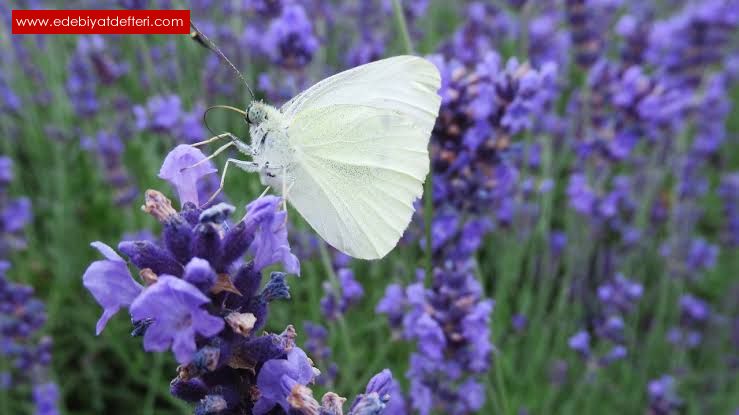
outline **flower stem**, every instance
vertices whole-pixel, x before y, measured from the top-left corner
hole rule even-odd
[[[426,279],[431,277],[433,268],[432,261],[432,242],[431,227],[433,216],[433,176],[430,168],[424,184],[423,210],[424,214],[425,255],[424,260],[424,266]],[[405,18],[400,0],[393,0],[393,10],[397,26],[404,43],[405,53],[414,54],[414,49]]]
[[[393,0],[393,10],[396,23],[404,44],[405,53],[414,54],[412,42],[408,30],[406,21],[400,0]]]
[[[343,344],[344,351],[347,355],[346,364],[344,369],[346,374],[350,377],[355,376],[355,366],[354,368],[355,357],[353,352],[354,348],[352,347],[350,331],[342,313],[336,320],[339,328],[340,334]],[[341,286],[333,267],[331,257],[325,243],[320,243],[319,246],[320,254],[322,262],[331,284],[336,292],[338,292]]]

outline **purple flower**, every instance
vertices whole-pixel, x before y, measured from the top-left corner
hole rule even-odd
[[[103,308],[103,313],[96,325],[96,334],[100,334],[110,318],[118,312],[120,308],[130,306],[143,289],[131,276],[126,263],[113,249],[101,242],[94,242],[90,244],[99,251],[106,259],[94,262],[88,267],[83,276],[83,284]]]
[[[303,350],[294,346],[287,354],[286,359],[273,359],[265,362],[257,377],[257,386],[261,395],[254,405],[253,411],[255,415],[262,415],[267,413],[276,405],[280,405],[285,412],[290,412],[291,407],[287,400],[295,385],[308,385],[315,377],[314,368]]]
[[[300,69],[309,63],[319,46],[318,40],[313,33],[313,26],[303,6],[291,3],[284,6],[281,15],[272,21],[266,31],[261,38],[261,46],[263,51],[274,63],[289,69]]]
[[[362,298],[364,294],[364,290],[361,284],[355,279],[353,270],[346,268],[342,268],[337,272],[337,276],[342,289],[344,299],[348,303],[353,303]]]
[[[590,334],[586,331],[580,331],[568,339],[568,344],[570,348],[584,356],[589,355],[590,349]]]
[[[13,161],[10,157],[4,156],[0,156],[0,185],[3,188],[11,182],[13,178]]]
[[[169,132],[175,129],[181,118],[183,111],[180,97],[177,95],[170,95],[162,96],[158,95],[150,98],[147,102],[145,107],[141,106],[137,106],[133,108],[134,114],[136,118],[136,125],[139,130],[149,129],[156,132]]]
[[[376,306],[375,312],[379,314],[386,314],[391,327],[395,329],[399,328],[402,322],[405,309],[405,293],[403,287],[398,284],[394,283],[387,285],[384,296],[383,296]]]
[[[669,414],[673,413],[682,406],[682,401],[677,395],[675,379],[669,375],[665,375],[661,377],[650,381],[647,387],[650,408],[653,413],[658,414]]]
[[[616,274],[613,279],[605,283],[598,287],[597,292],[598,297],[608,313],[626,313],[632,310],[636,303],[641,297],[643,293],[643,286],[626,278],[621,274]]]
[[[0,221],[4,227],[3,231],[10,233],[19,233],[30,221],[32,216],[30,200],[26,197],[21,197],[10,201],[6,206],[4,210],[0,213]]]
[[[511,323],[514,330],[519,333],[524,331],[528,325],[528,320],[525,315],[521,314],[515,314],[511,319]]]
[[[133,181],[123,162],[123,156],[125,145],[121,135],[102,130],[93,137],[84,137],[85,144],[85,148],[94,152],[98,159],[102,169],[106,182],[113,188],[114,200],[117,206],[128,205],[138,194],[138,190]]]
[[[320,301],[322,311],[325,317],[330,320],[334,320],[345,313],[350,307],[358,302],[364,295],[364,291],[362,285],[355,279],[353,271],[348,268],[341,268],[336,271],[336,275],[338,280],[338,286],[334,287],[328,280],[323,285],[325,293],[324,297]]]
[[[59,394],[57,385],[50,381],[49,370],[52,359],[51,352],[52,342],[50,337],[38,335],[46,321],[46,313],[44,305],[34,294],[32,287],[13,283],[6,278],[10,263],[0,260],[0,357],[5,371],[0,372],[0,391],[7,395],[9,389],[11,394],[24,393],[31,389],[37,415],[59,415],[58,404]]]
[[[182,364],[170,387],[172,395],[189,402],[197,402],[195,414],[227,411],[239,413],[251,408],[258,396],[243,400],[242,390],[255,390],[255,375],[267,360],[281,358],[294,346],[295,332],[290,326],[282,335],[261,334],[267,322],[269,304],[275,300],[290,298],[284,272],[272,272],[269,281],[262,287],[262,274],[255,266],[255,261],[243,261],[261,226],[274,220],[276,203],[261,204],[261,208],[251,209],[241,221],[231,224],[228,220],[235,207],[221,203],[205,210],[187,202],[179,213],[173,209],[169,200],[159,192],[150,189],[146,194],[143,210],[153,216],[161,223],[163,230],[159,244],[148,241],[129,241],[120,243],[119,248],[138,269],[147,286],[132,301],[129,308],[134,325],[132,335],[143,336],[145,350],[161,351],[171,348],[177,360]],[[289,402],[310,407],[317,406],[308,388],[290,389]],[[125,269],[125,263],[105,246],[110,262]]]
[[[130,307],[131,316],[136,321],[142,321],[148,319],[154,319],[144,335],[144,348],[148,351],[164,351],[171,347],[179,363],[189,363],[196,351],[195,337],[196,333],[207,337],[216,336],[224,327],[224,320],[211,315],[200,306],[210,303],[210,299],[190,283],[172,276],[161,275],[156,283],[144,290],[142,294],[134,300]]]
[[[592,191],[587,182],[587,178],[581,174],[573,174],[570,178],[567,190],[568,195],[570,199],[570,204],[579,214],[590,214],[594,207],[598,196]]]
[[[686,260],[686,264],[690,271],[699,271],[712,269],[715,265],[718,255],[719,250],[718,246],[708,243],[704,238],[694,238],[691,242]]]
[[[60,414],[58,407],[58,402],[60,398],[59,388],[55,383],[50,382],[34,385],[33,390],[33,398],[36,408],[35,415],[56,415]]]
[[[317,367],[325,368],[317,378],[315,382],[321,385],[332,383],[338,373],[338,366],[331,359],[332,354],[331,349],[327,343],[329,334],[327,329],[323,326],[306,320],[304,327],[307,339],[304,344],[304,348],[307,353],[311,355],[313,359],[319,361]]]
[[[247,205],[247,217],[256,216],[260,213],[254,240],[250,249],[254,254],[254,266],[257,271],[274,264],[282,263],[287,272],[300,275],[300,265],[296,256],[291,253],[287,235],[287,211],[278,211],[281,198],[274,196],[265,196]]]
[[[442,359],[444,348],[446,345],[446,341],[443,330],[436,321],[431,318],[428,314],[422,314],[419,319],[415,321],[411,329],[413,331],[408,334],[417,339],[419,350],[422,353],[433,359]]]
[[[493,301],[482,297],[482,289],[467,265],[460,264],[456,266],[450,263],[435,269],[432,287],[428,289],[420,282],[409,285],[402,296],[396,288],[389,288],[385,298],[378,306],[378,311],[394,315],[402,314],[402,322],[405,338],[416,341],[418,350],[412,354],[407,376],[411,379],[411,405],[423,414],[428,414],[434,408],[443,409],[446,413],[461,414],[473,412],[479,409],[484,401],[484,394],[462,396],[461,385],[471,386],[477,384],[475,374],[485,373],[489,369],[493,347],[490,341],[490,317],[493,307]],[[392,298],[397,298],[397,304],[392,304]]]
[[[725,174],[722,178],[718,193],[721,198],[723,205],[724,227],[724,232],[725,238],[732,247],[739,247],[739,171],[729,173]]]
[[[681,296],[680,305],[682,313],[685,319],[699,324],[707,321],[711,314],[709,305],[704,301],[697,298],[689,294]]]
[[[213,166],[212,162],[208,161],[195,167],[191,167],[206,158],[204,154],[199,150],[188,145],[179,145],[167,155],[161,168],[159,173],[159,177],[168,181],[177,190],[182,206],[189,201],[197,205],[199,202],[197,188],[197,182],[203,177],[217,171]]]

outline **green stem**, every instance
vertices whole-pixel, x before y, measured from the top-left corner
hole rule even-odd
[[[504,414],[509,414],[509,407],[503,373],[504,368],[503,367],[504,364],[502,360],[504,354],[500,353],[494,357],[495,365],[495,376],[498,387],[500,393],[502,412]]]
[[[350,332],[343,315],[340,315],[337,320],[338,325],[343,344],[343,349],[347,356],[345,368],[346,366],[346,374],[351,378],[354,374],[354,361],[355,363],[354,348],[352,345]],[[319,247],[322,261],[330,282],[336,293],[340,288],[340,284],[334,270],[330,256],[325,244],[320,242]]]
[[[154,356],[154,369],[150,373],[146,394],[144,398],[144,408],[143,413],[147,415],[153,415],[156,408],[155,407],[156,399],[159,394],[160,379],[165,357],[165,354],[161,353],[156,353]]]
[[[432,259],[432,242],[431,227],[433,216],[433,178],[432,173],[429,173],[424,184],[424,196],[423,200],[424,218],[425,249],[424,266],[426,278],[430,278],[433,270]],[[405,52],[409,54],[414,54],[414,49],[405,18],[400,0],[393,0],[393,9],[394,15],[398,29],[403,40]]]
[[[400,0],[393,0],[393,10],[396,23],[404,44],[405,53],[414,54],[414,50],[407,26],[406,20],[405,18]]]

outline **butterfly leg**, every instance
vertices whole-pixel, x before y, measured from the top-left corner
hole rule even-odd
[[[268,185],[258,198],[264,197],[270,189],[270,185],[269,187]]]
[[[231,141],[231,145],[236,146],[239,151],[246,155],[250,156],[254,156],[256,152],[251,146],[243,142],[236,136],[229,132],[225,132],[225,133],[215,136],[203,141],[191,144],[192,147],[196,147],[207,144],[225,138],[229,138]]]
[[[219,148],[209,156],[202,160],[201,160],[190,166],[185,167],[180,170],[181,172],[195,167],[200,165],[212,159],[225,150],[234,145],[234,142],[231,142],[224,145]]]
[[[287,211],[286,201],[287,197],[286,180],[286,168],[284,165],[282,168],[283,172],[282,173],[282,206],[284,211]],[[287,221],[287,216],[286,219]]]
[[[232,141],[236,141],[237,139],[234,135],[229,132],[225,132],[225,133],[220,134],[203,141],[197,142],[190,145],[193,147],[197,147],[203,145],[205,145],[223,138],[231,138]]]
[[[217,195],[221,193],[223,189],[228,168],[230,164],[233,164],[248,172],[254,172],[259,171],[260,168],[258,163],[254,162],[240,160],[232,158],[229,158],[225,163],[218,189],[211,195],[207,202],[203,204],[203,206],[207,205],[213,201]]]

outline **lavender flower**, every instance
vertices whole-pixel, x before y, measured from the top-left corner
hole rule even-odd
[[[11,251],[25,248],[26,244],[23,234],[24,229],[30,221],[32,212],[30,200],[26,197],[10,198],[8,186],[13,179],[13,160],[5,156],[0,156],[0,260],[6,257]]]
[[[105,309],[97,323],[96,334],[100,334],[111,317],[117,313],[121,307],[129,307],[144,288],[134,280],[130,274],[126,263],[113,249],[101,242],[94,242],[90,244],[99,251],[106,259],[92,263],[85,272],[83,276],[83,285],[88,289],[99,304]]]
[[[117,206],[122,206],[130,204],[138,193],[138,189],[132,179],[123,162],[124,142],[120,135],[102,130],[97,133],[95,137],[85,137],[82,139],[83,147],[96,154],[103,171],[106,183],[113,188],[114,202]]]
[[[586,331],[579,331],[574,335],[569,338],[568,343],[569,347],[583,356],[589,356],[590,352],[590,334]]]
[[[735,247],[739,246],[739,172],[733,172],[723,176],[718,192],[722,200],[725,225],[724,231],[725,239],[730,245]]]
[[[56,415],[60,414],[58,406],[58,402],[60,399],[60,395],[58,386],[53,381],[34,385],[33,392],[33,399],[36,406],[36,415]]]
[[[584,330],[579,331],[569,339],[568,343],[570,348],[576,352],[585,360],[592,364],[591,368],[608,366],[626,357],[628,351],[625,346],[626,340],[626,324],[623,319],[632,312],[638,300],[643,296],[643,286],[626,278],[620,274],[616,274],[613,278],[597,287],[597,296],[600,302],[598,310],[588,315],[588,320],[593,322],[593,330],[596,337],[591,336],[591,332]],[[597,356],[592,353],[593,345],[597,342],[604,344],[608,347],[607,351]]]
[[[123,259],[101,242],[93,244],[107,258],[91,264],[83,277],[85,285],[105,310],[98,324],[98,331],[121,307],[129,307],[134,326],[133,335],[143,335],[145,350],[161,351],[171,348],[179,364],[178,375],[170,384],[170,391],[176,397],[195,404],[194,414],[231,415],[245,413],[266,414],[279,407],[283,412],[341,414],[345,399],[332,392],[326,393],[319,404],[308,385],[320,374],[302,349],[295,345],[296,331],[290,326],[281,334],[260,334],[260,330],[265,326],[270,302],[290,297],[285,274],[272,271],[269,282],[260,289],[263,268],[278,263],[297,273],[299,265],[287,242],[284,212],[277,210],[282,201],[276,197],[265,197],[248,204],[245,218],[234,225],[226,225],[234,208],[221,204],[203,211],[187,200],[180,212],[174,211],[170,201],[157,191],[148,190],[143,208],[163,224],[162,246],[146,241],[124,241],[118,247],[140,271],[145,288],[133,280]],[[351,413],[362,415],[378,414],[389,401],[392,382],[384,372],[383,387],[370,387],[361,397]],[[184,150],[178,147],[170,153],[163,169],[182,195],[191,195],[197,181],[183,175],[178,168],[183,162],[178,157]],[[255,254],[253,259],[245,263],[242,258],[249,251]],[[400,395],[394,402],[403,405]]]
[[[603,46],[603,40],[600,36],[600,27],[598,19],[604,17],[599,15],[602,11],[597,9],[598,4],[595,2],[590,2],[586,0],[567,0],[565,3],[568,21],[571,31],[571,42],[575,49],[575,62],[582,67],[587,68],[594,64],[602,52]]]
[[[198,288],[184,280],[173,276],[161,275],[155,283],[139,295],[130,306],[131,317],[135,321],[154,320],[147,328],[144,338],[144,349],[148,351],[165,351],[171,346],[178,362],[184,364],[188,364],[196,352],[195,335],[198,334],[205,337],[212,337],[218,334],[224,327],[223,319],[213,316],[200,307],[211,301]]]
[[[37,415],[56,415],[60,413],[58,408],[59,394],[57,385],[50,381],[51,347],[51,338],[47,336],[40,337],[39,333],[46,322],[46,313],[44,305],[40,300],[34,297],[32,287],[11,282],[5,274],[11,265],[0,259],[0,359],[3,367],[11,370],[3,373],[3,389],[14,388],[25,392],[22,386],[31,383]]]
[[[299,69],[307,65],[312,59],[313,55],[319,47],[319,43],[314,33],[312,24],[303,6],[293,3],[284,6],[280,15],[271,22],[261,41],[262,51],[270,58],[273,63],[289,69]]]
[[[496,52],[490,52],[480,58],[479,62],[472,70],[455,59],[445,59],[439,56],[432,57],[442,75],[441,95],[442,99],[440,114],[431,139],[432,167],[434,178],[434,204],[456,204],[455,208],[478,210],[482,206],[491,206],[500,211],[501,219],[506,220],[508,216],[505,212],[515,206],[510,200],[515,196],[518,174],[514,164],[506,161],[512,136],[533,127],[532,115],[546,106],[552,96],[555,67],[548,64],[539,72],[526,65],[520,65],[516,59],[510,59],[504,66]]]
[[[174,138],[177,142],[189,144],[199,141],[206,137],[207,132],[202,124],[202,117],[203,109],[201,105],[194,105],[190,111],[186,111],[182,105],[181,98],[177,95],[171,94],[169,95],[156,95],[149,98],[145,105],[137,105],[132,108],[136,126],[139,131],[147,131],[160,134],[166,134]]]
[[[364,290],[361,284],[355,279],[353,270],[347,268],[341,268],[336,271],[337,285],[335,286],[328,281],[324,282],[323,286],[325,294],[320,302],[323,315],[329,320],[335,320],[345,313],[350,307],[358,302],[364,295]]]
[[[262,415],[267,413],[276,405],[281,406],[285,412],[289,412],[291,408],[288,399],[298,385],[305,386],[312,382],[316,374],[310,360],[300,348],[294,346],[287,354],[287,359],[272,359],[265,362],[257,378],[257,385],[261,394],[253,409],[255,415]]]
[[[682,401],[677,394],[675,380],[671,375],[665,375],[661,377],[650,381],[647,389],[649,400],[649,406],[650,412],[656,415],[667,415],[675,413],[682,405]]]
[[[694,348],[700,345],[703,339],[704,332],[706,331],[712,315],[710,307],[706,302],[687,293],[680,298],[680,321],[679,326],[671,328],[668,334],[668,340],[672,343],[687,348]]]
[[[465,24],[458,29],[447,43],[440,48],[446,57],[454,57],[464,64],[471,65],[476,64],[479,58],[494,50],[492,39],[498,38],[511,31],[512,21],[511,17],[498,7],[490,3],[475,1],[467,5]]]
[[[655,22],[649,36],[649,47],[647,51],[647,59],[661,69],[662,74],[669,83],[673,85],[694,87],[700,84],[702,76],[706,73],[705,68],[722,60],[724,55],[721,51],[729,44],[730,35],[738,23],[738,16],[732,11],[735,4],[727,0],[713,0],[697,3],[688,3],[677,13],[664,20]]]
[[[21,99],[12,88],[5,73],[0,72],[0,108],[5,112],[12,113],[16,113],[20,110],[22,103]]]
[[[98,35],[86,37],[79,37],[76,52],[69,58],[68,69],[69,76],[66,83],[66,89],[76,113],[81,117],[90,117],[96,114],[100,108],[100,99],[98,95],[98,84],[110,85],[126,73],[128,68],[126,64],[117,62],[115,51],[106,45],[103,37]]]
[[[263,218],[257,228],[254,241],[250,248],[254,255],[254,266],[257,271],[274,264],[281,263],[288,272],[300,275],[299,261],[295,255],[291,253],[287,235],[286,219],[287,211],[274,212],[281,200],[275,196],[266,196],[258,202],[253,202],[247,206],[247,215],[259,216]]]
[[[485,373],[489,368],[492,349],[490,342],[489,321],[493,305],[492,300],[483,299],[480,286],[467,268],[436,268],[434,275],[434,281],[431,289],[425,289],[421,283],[410,284],[405,290],[404,297],[394,301],[406,310],[402,319],[405,338],[416,341],[419,351],[412,354],[408,375],[411,380],[411,405],[422,414],[429,414],[435,407],[454,414],[462,414],[476,412],[484,404],[484,393],[481,385],[476,378],[477,374]],[[399,313],[390,306],[392,300],[386,298],[378,306],[378,312]],[[395,296],[396,289],[387,292]]]
[[[308,321],[303,324],[307,339],[303,348],[317,361],[319,367],[326,368],[316,379],[316,382],[321,385],[326,385],[332,383],[338,373],[338,367],[335,362],[331,361],[332,352],[327,343],[329,334],[327,329],[322,325]]]
[[[201,178],[217,171],[210,161],[203,163],[193,167],[196,163],[199,163],[206,158],[201,151],[187,145],[179,145],[171,152],[166,157],[159,173],[159,177],[168,181],[176,190],[183,205],[188,202],[198,205],[199,201],[196,184]]]

